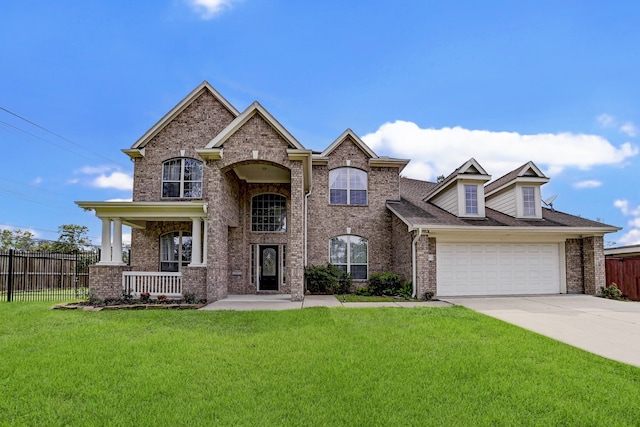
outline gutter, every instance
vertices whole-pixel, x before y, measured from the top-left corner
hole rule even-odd
[[[422,235],[422,229],[418,227],[417,233],[412,242],[412,298],[416,298],[417,288],[417,243],[419,239]]]

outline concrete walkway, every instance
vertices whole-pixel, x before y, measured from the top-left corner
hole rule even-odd
[[[499,297],[459,297],[443,298],[449,303],[463,306],[482,313],[588,351],[604,357],[640,367],[640,303],[616,301],[585,295],[549,295],[547,296]]]
[[[230,295],[226,298],[209,304],[200,310],[236,310],[240,311],[257,310],[282,310],[299,309],[313,307],[346,307],[350,308],[365,307],[426,307],[449,306],[452,304],[440,301],[428,302],[424,301],[414,302],[404,302],[400,301],[396,302],[372,303],[342,303],[339,299],[332,295],[309,295],[305,297],[303,301],[293,302],[290,295],[276,294],[271,295],[267,294],[262,294],[258,295]]]

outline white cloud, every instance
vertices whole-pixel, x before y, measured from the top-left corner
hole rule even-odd
[[[100,188],[113,188],[121,190],[132,190],[133,186],[133,178],[128,174],[116,171],[111,173],[110,175],[102,174],[93,180],[93,185]]]
[[[605,113],[606,114],[602,114],[596,118],[597,122],[602,126],[605,127],[609,127],[613,125],[614,125],[615,121],[614,117]]]
[[[637,134],[637,129],[635,125],[631,122],[627,122],[620,127],[620,131],[630,137],[635,137]]]
[[[32,182],[31,184],[36,186],[42,183],[43,181],[44,180],[40,177],[36,177]]]
[[[566,168],[575,168],[586,170],[599,165],[618,165],[639,153],[638,147],[627,142],[617,147],[601,136],[569,133],[524,135],[514,132],[498,132],[483,130],[471,130],[460,127],[436,129],[422,129],[412,122],[402,121],[384,124],[375,132],[361,137],[376,153],[397,157],[413,159],[405,171],[405,175],[417,178],[433,180],[438,175],[447,175],[473,156],[494,179],[531,160],[551,176],[559,173]]]
[[[110,199],[106,201],[108,202],[131,202],[132,200],[132,198],[113,198],[115,199]]]
[[[100,188],[112,188],[120,190],[132,190],[133,186],[133,180],[132,176],[128,174],[107,166],[100,166],[96,167],[92,166],[85,166],[75,171],[76,174],[90,175],[94,175],[94,177],[90,178],[89,185]],[[78,178],[74,177],[67,181],[71,184],[76,184],[82,181]]]
[[[602,182],[597,180],[588,180],[579,182],[573,184],[573,187],[577,189],[597,188],[601,186],[602,186]]]
[[[188,0],[188,2],[195,11],[199,14],[201,18],[206,20],[212,18],[221,13],[226,9],[232,7],[230,6],[238,0]]]
[[[620,245],[629,245],[640,244],[640,206],[632,207],[628,200],[614,200],[614,206],[620,210],[624,216],[628,216],[633,217],[627,222],[628,230],[619,240]]]

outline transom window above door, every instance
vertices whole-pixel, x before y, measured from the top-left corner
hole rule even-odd
[[[286,198],[278,194],[260,194],[252,198],[251,219],[252,231],[257,232],[286,232]]]
[[[367,186],[368,176],[367,172],[359,169],[347,167],[332,169],[329,173],[330,199],[330,204],[336,204],[343,205],[347,204],[354,205],[367,205]]]
[[[162,180],[162,197],[167,198],[202,198],[202,184],[203,166],[202,162],[191,158],[180,158],[166,161],[163,163]]]
[[[167,272],[179,272],[191,262],[192,252],[192,240],[191,233],[187,232],[171,232],[160,235],[160,271]]]

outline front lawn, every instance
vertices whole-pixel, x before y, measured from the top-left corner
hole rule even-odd
[[[0,303],[0,425],[324,425],[431,425],[452,426],[485,425],[637,425],[640,415],[640,370],[575,349],[460,307],[442,308],[320,308],[286,311],[239,312],[221,311],[52,311],[47,303]]]

